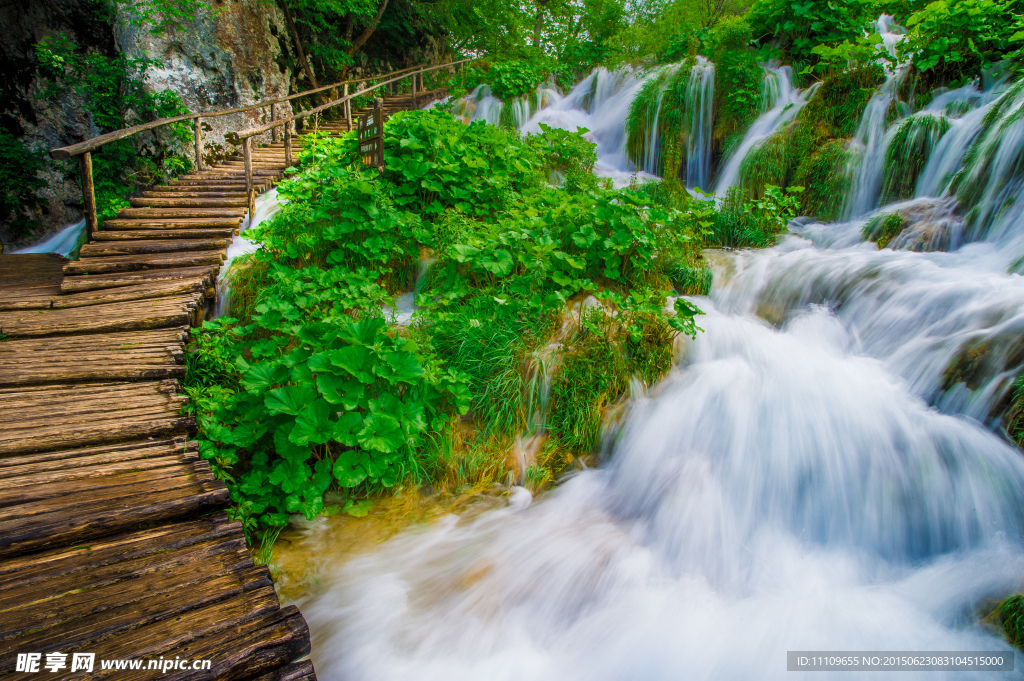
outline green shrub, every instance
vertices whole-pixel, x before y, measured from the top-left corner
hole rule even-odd
[[[1004,600],[996,607],[991,615],[1001,627],[1008,641],[1017,648],[1024,648],[1024,594],[1015,594]]]
[[[639,191],[608,189],[589,176],[595,161],[594,147],[577,133],[548,129],[525,139],[515,131],[478,123],[466,126],[441,110],[396,113],[385,125],[386,167],[382,177],[360,165],[355,135],[311,138],[299,156],[302,170],[278,190],[287,202],[275,217],[249,234],[264,247],[247,257],[242,284],[246,317],[207,323],[195,362],[206,362],[201,386],[189,388],[197,399],[202,455],[214,462],[231,489],[237,515],[265,538],[296,512],[308,517],[345,508],[323,500],[333,490],[345,501],[440,475],[449,484],[508,471],[505,460],[516,436],[542,427],[534,417],[547,409],[546,379],[564,386],[567,379],[541,369],[554,338],[564,326],[568,300],[594,294],[609,311],[610,337],[629,373],[652,383],[670,368],[674,336],[695,334],[697,309],[682,299],[666,314],[669,274],[690,253],[694,215],[662,206]],[[610,381],[599,397],[583,402],[552,396],[550,439],[524,481],[550,481],[576,455],[593,448],[600,426],[593,412],[620,399],[628,382]],[[390,327],[384,306],[395,306],[390,296],[411,287],[417,257],[427,253],[435,261],[419,287],[412,327]],[[601,374],[601,348],[580,341],[576,366],[593,385]],[[590,414],[583,430],[564,429],[569,414]],[[470,435],[457,424],[463,414],[473,421]],[[565,181],[559,186],[550,182],[556,171]],[[557,357],[545,366],[557,372]]]

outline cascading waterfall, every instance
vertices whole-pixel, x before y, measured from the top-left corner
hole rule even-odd
[[[55,253],[67,257],[75,253],[87,240],[85,218],[77,222],[67,226],[54,234],[34,244],[12,252],[12,254],[47,253]]]
[[[710,179],[711,138],[713,122],[714,82],[715,72],[714,63],[699,55],[692,69],[686,92],[685,109],[690,121],[686,167],[686,188],[710,189]]]
[[[629,161],[626,151],[626,137],[625,123],[631,103],[649,76],[640,76],[628,70],[612,72],[599,67],[563,97],[551,89],[544,92],[544,105],[520,129],[525,132],[539,132],[541,124],[568,130],[587,129],[586,137],[596,144],[598,157],[597,174],[612,179],[618,187],[627,185],[635,174],[645,176]]]
[[[232,276],[232,266],[237,258],[260,249],[260,244],[249,241],[244,234],[247,230],[258,226],[275,215],[281,208],[283,201],[278,199],[278,190],[274,188],[256,197],[253,215],[246,214],[243,220],[239,234],[234,236],[228,247],[225,259],[220,268],[217,279],[217,301],[213,317],[217,318],[226,315],[230,307]]]
[[[929,142],[914,198],[876,210],[885,153],[885,116],[897,91],[894,77],[869,105],[856,136],[861,152],[848,223],[792,225],[793,233],[772,249],[712,254],[716,278],[710,298],[697,299],[705,332],[682,346],[678,370],[647,397],[637,399],[605,467],[580,473],[538,502],[486,513],[467,523],[453,518],[398,536],[375,551],[334,568],[301,607],[312,631],[314,662],[320,679],[623,679],[787,679],[786,650],[995,650],[1013,656],[1012,648],[975,622],[983,603],[1021,589],[1024,566],[1024,456],[994,433],[1001,402],[1024,357],[1024,277],[1007,273],[1024,255],[1024,184],[1019,161],[1024,142],[1024,88],[981,92],[972,86],[940,94],[924,111],[948,118],[949,131]],[[643,80],[633,75],[596,72],[563,98],[554,98],[524,125],[588,126],[607,168],[629,173],[622,121]],[[945,252],[880,249],[862,239],[866,221],[888,210],[934,222],[967,216],[976,227],[969,240],[947,239]],[[1010,672],[929,672],[928,679],[1019,678]],[[779,96],[755,124],[764,130],[787,96],[780,79]],[[847,679],[849,674],[822,672],[814,678]],[[873,678],[905,678],[905,674],[874,673]]]
[[[724,196],[729,188],[738,184],[742,162],[750,152],[788,123],[793,120],[813,93],[814,88],[801,90],[793,86],[793,73],[791,67],[767,67],[762,92],[762,113],[754,122],[748,130],[739,146],[725,163],[715,188],[715,195]]]
[[[856,153],[849,170],[852,181],[851,193],[847,200],[846,214],[853,217],[863,216],[875,207],[881,187],[884,167],[885,152],[896,128],[892,128],[886,133],[886,121],[890,108],[896,100],[896,92],[899,84],[900,74],[889,75],[879,90],[868,102],[850,146]]]

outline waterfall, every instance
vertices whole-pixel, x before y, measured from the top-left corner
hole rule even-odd
[[[469,122],[476,120],[482,120],[492,125],[500,125],[501,117],[504,106],[502,102],[491,94],[491,88],[487,85],[478,85],[470,94],[459,101],[455,109],[455,115]]]
[[[711,137],[713,122],[714,80],[715,73],[714,64],[699,55],[696,63],[692,68],[689,82],[687,87],[685,104],[690,123],[687,152],[686,173],[686,187],[710,190],[710,171]]]
[[[232,267],[236,259],[247,254],[254,252],[260,248],[260,244],[249,241],[243,234],[248,230],[258,226],[275,215],[280,209],[284,202],[278,199],[278,191],[276,187],[256,197],[253,215],[246,214],[244,218],[238,235],[234,236],[228,247],[225,260],[222,264],[217,277],[217,301],[213,318],[217,318],[228,314],[230,307],[232,276]]]
[[[637,398],[605,466],[580,472],[539,500],[405,532],[363,555],[331,566],[301,605],[311,630],[319,679],[575,679],[791,679],[784,662],[787,650],[983,650],[1016,653],[977,621],[987,603],[1020,589],[1024,563],[1024,457],[998,434],[1001,405],[1024,360],[1024,276],[1007,273],[1024,259],[1024,85],[982,92],[971,86],[939,94],[920,115],[946,118],[949,130],[920,147],[926,158],[912,199],[876,209],[887,142],[884,119],[896,89],[892,77],[867,107],[855,140],[861,153],[849,221],[837,224],[800,223],[773,249],[708,253],[716,274],[710,297],[697,300],[706,332],[680,346],[677,370],[649,394]],[[526,128],[541,122],[587,125],[604,158],[627,171],[622,126],[626,104],[643,80],[604,72],[534,114]],[[861,240],[870,220],[893,211],[908,218],[909,230],[942,223],[951,234],[970,220],[970,240],[949,237],[942,252],[882,249]],[[928,679],[1010,679],[1020,672],[928,672]],[[786,94],[782,86],[758,122],[779,107]],[[849,674],[819,672],[814,678],[847,680]],[[904,674],[877,672],[871,678],[904,679]],[[910,248],[906,230],[892,244]],[[317,549],[322,559],[336,548],[326,544]]]
[[[855,217],[863,216],[876,206],[882,182],[885,154],[895,128],[886,133],[886,121],[889,110],[896,99],[899,76],[894,74],[889,76],[876,94],[869,100],[849,147],[856,152],[849,169],[852,181],[851,191],[847,201],[846,214]]]
[[[10,252],[14,254],[43,253],[55,253],[67,257],[75,253],[87,240],[86,227],[86,222],[84,218],[78,222],[67,226],[54,234],[32,245]]]
[[[612,72],[599,67],[563,97],[553,90],[544,90],[543,105],[520,129],[524,132],[535,133],[540,131],[540,124],[570,130],[587,128],[586,138],[596,144],[598,159],[596,171],[598,175],[611,178],[617,186],[626,186],[634,175],[654,177],[639,170],[629,161],[626,150],[627,137],[625,123],[631,103],[649,77],[637,74],[630,70]]]
[[[812,89],[803,91],[793,86],[793,73],[790,66],[766,68],[762,94],[762,113],[751,125],[737,149],[730,155],[725,163],[715,188],[715,195],[723,196],[729,188],[738,184],[742,162],[750,152],[795,118],[812,93]]]

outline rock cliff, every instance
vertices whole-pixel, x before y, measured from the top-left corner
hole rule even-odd
[[[271,97],[288,94],[292,75],[285,66],[290,47],[281,10],[274,4],[257,0],[208,0],[208,7],[160,35],[152,34],[147,26],[137,26],[122,4],[104,16],[95,0],[15,0],[0,7],[0,125],[30,149],[45,151],[84,140],[100,133],[80,96],[72,91],[50,99],[40,96],[47,82],[39,72],[34,47],[40,40],[63,33],[81,49],[112,57],[122,53],[135,58],[146,57],[158,63],[147,72],[146,87],[156,92],[168,89],[178,94],[190,111],[213,110],[247,105]],[[36,214],[41,228],[15,244],[8,226],[0,215],[0,239],[14,247],[45,237],[63,226],[81,220],[81,192],[71,163],[53,164],[44,174],[48,185],[40,191],[47,204]],[[263,120],[266,113],[251,112],[207,119],[204,134],[208,160],[234,152],[224,134]]]

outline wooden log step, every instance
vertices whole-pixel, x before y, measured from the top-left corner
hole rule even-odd
[[[154,230],[143,230],[99,231],[95,233],[93,237],[95,241],[125,241],[158,239],[208,239],[218,237],[225,239],[231,238],[235,232],[235,228],[212,228],[210,229],[167,229],[154,233]]]
[[[145,219],[160,218],[227,218],[244,216],[245,212],[244,207],[233,208],[226,207],[222,208],[131,208],[121,209],[118,213],[118,218],[124,219],[135,218]]]
[[[180,389],[177,381],[169,380],[140,382],[119,382],[84,384],[60,384],[49,386],[24,386],[0,389],[0,403],[4,408],[4,413],[0,415],[0,423],[6,428],[27,427],[24,422],[39,413],[47,413],[50,421],[86,412],[97,415],[89,420],[104,420],[117,419],[116,415],[126,404],[149,410],[160,408],[169,418],[179,415],[182,397],[178,395]]]
[[[130,442],[119,445],[103,445],[96,447],[37,453],[0,458],[0,479],[16,477],[34,471],[42,473],[65,470],[73,471],[76,467],[112,463],[120,463],[138,460],[145,460],[176,455],[181,455],[190,461],[198,459],[197,442],[186,443],[185,437]]]
[[[178,478],[154,477],[148,481],[127,483],[118,487],[103,487],[84,492],[71,485],[65,485],[70,491],[63,495],[5,508],[0,521],[0,557],[13,556],[111,535],[149,523],[164,521],[223,507],[229,500],[228,490],[208,472],[209,465],[200,460]]]
[[[6,593],[49,582],[55,585],[54,595],[60,595],[60,584],[85,578],[92,574],[98,575],[97,582],[119,574],[131,574],[140,561],[151,561],[158,556],[173,552],[193,552],[205,545],[219,546],[235,537],[235,531],[241,529],[237,522],[228,520],[225,513],[217,512],[206,518],[173,523],[94,542],[88,547],[73,547],[53,549],[26,557],[10,558],[0,561],[0,592]],[[111,447],[111,450],[146,446],[145,440]],[[164,446],[169,443],[183,444],[184,440],[161,440],[157,446]]]
[[[179,194],[205,196],[216,196],[220,195],[229,196],[246,195],[246,186],[244,180],[236,182],[214,182],[199,184],[189,184],[154,187],[143,193],[144,195],[167,196],[175,196]]]
[[[141,196],[147,198],[230,198],[246,197],[245,187],[241,187],[235,190],[212,190],[206,191],[199,185],[197,189],[176,188],[172,191],[161,191],[151,190],[142,192]]]
[[[93,355],[77,363],[66,362],[50,365],[3,367],[6,375],[0,381],[0,386],[31,385],[69,381],[120,380],[152,380],[168,378],[185,378],[185,367],[179,364],[170,362],[162,362],[160,358],[138,358],[115,356],[101,356]]]
[[[0,331],[10,336],[39,336],[94,333],[149,329],[188,325],[202,295],[197,293],[134,301],[130,306],[119,303],[101,304],[78,308],[5,312],[0,313]]]
[[[228,245],[228,239],[171,239],[167,238],[155,239],[150,238],[143,240],[123,240],[94,242],[83,245],[81,249],[82,258],[91,257],[153,253],[166,253],[182,251],[204,251],[222,249],[226,249]]]
[[[127,272],[158,268],[171,268],[196,267],[204,265],[219,264],[225,257],[224,252],[219,250],[209,250],[205,251],[193,251],[83,258],[65,265],[65,276]],[[64,282],[62,282],[62,289],[66,290]]]
[[[136,285],[143,283],[184,279],[203,278],[208,286],[212,286],[213,280],[220,267],[220,261],[214,264],[192,267],[185,267],[105,274],[73,276],[66,276],[61,282],[61,291],[66,294],[75,292],[90,291]]]
[[[116,291],[102,290],[63,295],[60,291],[46,297],[10,304],[0,303],[0,311],[58,309],[87,306],[112,302],[138,300],[149,298],[162,297],[175,294],[201,291],[209,295],[211,292],[210,283],[206,277],[197,277],[192,279],[171,280],[123,287]]]
[[[71,427],[61,424],[45,427],[35,426],[28,428],[7,428],[0,435],[0,455],[4,456],[94,445],[106,442],[117,442],[149,437],[163,437],[194,432],[195,422],[191,417],[163,413],[100,420]]]
[[[171,218],[142,220],[143,219],[116,219],[104,221],[101,232],[113,231],[161,230],[168,229],[233,229],[239,226],[244,217],[231,217],[229,218],[193,218],[175,219]]]
[[[39,338],[8,339],[0,342],[0,355],[7,353],[38,352],[73,352],[98,348],[104,348],[112,350],[130,350],[138,348],[180,346],[188,339],[188,327],[170,328],[127,332]],[[0,389],[0,402],[5,392]],[[38,389],[44,391],[49,389]]]
[[[156,207],[183,208],[212,208],[245,207],[249,204],[246,198],[191,198],[175,197],[161,198],[142,197],[130,199],[130,205],[135,208]]]

